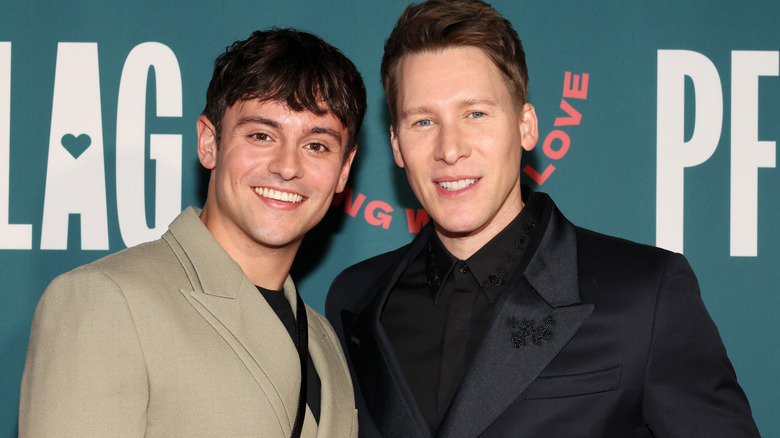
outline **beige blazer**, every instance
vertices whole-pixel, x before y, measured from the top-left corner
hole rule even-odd
[[[198,210],[190,207],[178,216],[161,239],[118,252],[56,278],[46,290],[35,313],[21,389],[19,429],[20,437],[289,437],[295,419],[300,381],[299,359],[293,343],[283,325],[255,287],[202,224]],[[336,336],[325,318],[307,307],[310,355],[322,383],[320,422],[318,426],[307,406],[302,437],[357,437],[357,417],[349,372]],[[283,292],[295,311],[295,287],[288,276]]]

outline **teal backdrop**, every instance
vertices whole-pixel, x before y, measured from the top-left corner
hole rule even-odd
[[[0,436],[16,436],[18,397],[33,312],[47,284],[58,274],[162,233],[173,216],[188,204],[202,205],[207,175],[200,170],[195,148],[195,121],[202,109],[214,59],[229,44],[256,29],[292,27],[317,33],[353,59],[366,80],[369,108],[347,193],[336,201],[328,216],[307,238],[293,272],[305,300],[322,312],[328,284],[347,265],[409,242],[423,217],[390,153],[385,97],[380,87],[379,68],[383,43],[407,2],[321,1],[71,1],[5,1],[0,12],[0,387]],[[497,0],[493,5],[513,22],[525,45],[530,73],[530,99],[539,114],[541,137],[538,146],[524,157],[526,183],[550,194],[567,217],[579,225],[605,233],[684,252],[699,277],[702,297],[719,329],[763,437],[779,437],[780,359],[778,270],[780,266],[780,172],[776,168],[776,141],[780,136],[779,3],[771,0],[734,1],[572,1],[544,2]]]

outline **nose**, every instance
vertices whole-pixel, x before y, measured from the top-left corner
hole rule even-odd
[[[436,147],[434,153],[434,158],[447,164],[455,164],[462,158],[470,156],[471,150],[468,139],[464,137],[456,125],[440,123]]]
[[[292,145],[283,144],[276,149],[267,167],[271,173],[279,175],[280,178],[286,181],[292,180],[303,176],[303,168],[298,148]]]

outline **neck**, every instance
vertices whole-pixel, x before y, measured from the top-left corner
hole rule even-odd
[[[247,276],[255,285],[271,290],[281,290],[285,280],[289,273],[295,254],[293,251],[292,255],[274,253],[261,255],[257,254],[248,258],[246,263],[238,260],[231,254]]]
[[[300,242],[296,244],[282,248],[270,248],[258,245],[244,246],[227,245],[218,239],[217,239],[230,256],[240,267],[253,284],[271,290],[280,290],[285,280],[288,275]]]
[[[272,290],[277,290],[281,289],[288,274],[300,244],[301,240],[277,247],[262,245],[237,229],[226,229],[209,222],[206,208],[204,208],[200,218],[217,241],[228,254],[240,267],[246,276],[257,286]]]

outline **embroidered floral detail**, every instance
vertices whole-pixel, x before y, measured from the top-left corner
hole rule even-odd
[[[525,229],[528,234],[530,234],[534,232],[536,228],[536,222],[530,219],[525,222]]]
[[[498,276],[494,274],[490,274],[484,283],[483,282],[483,287],[490,288],[488,287],[497,286],[501,286],[504,284],[504,280]]]
[[[514,345],[515,348],[518,349],[522,346],[523,346],[527,345],[527,341],[525,336],[522,336],[521,332],[512,332],[511,340]]]
[[[428,285],[430,289],[437,290],[440,285],[440,278],[438,274],[434,273],[429,277],[428,281]]]
[[[549,340],[553,337],[553,333],[551,329],[556,323],[553,317],[549,315],[542,320],[542,325],[536,326],[533,319],[530,320],[525,318],[521,321],[514,317],[507,318],[507,326],[515,330],[511,332],[511,342],[515,348],[519,348],[528,344],[529,336],[532,343],[537,346],[541,346],[544,340]]]
[[[433,255],[431,244],[429,241],[427,246],[426,263],[426,270],[428,282],[427,283],[430,290],[435,294],[441,284],[441,278],[439,272],[439,270]]]
[[[502,264],[498,264],[493,272],[485,278],[481,278],[481,288],[486,291],[504,286],[511,273],[518,269],[515,265],[520,261],[531,239],[530,235],[537,231],[537,222],[533,219],[527,219],[519,225],[513,225],[513,233],[520,234],[514,242],[514,249],[503,247],[510,250],[504,253]],[[433,253],[433,244],[430,239],[427,246],[426,266],[428,285],[432,293],[436,293],[441,286],[445,279],[441,274]],[[472,269],[464,264],[455,267],[460,274],[465,274]],[[538,218],[538,208],[529,208],[531,217]],[[481,268],[476,271],[472,271],[477,281],[483,276]],[[449,270],[445,273],[453,272]]]

